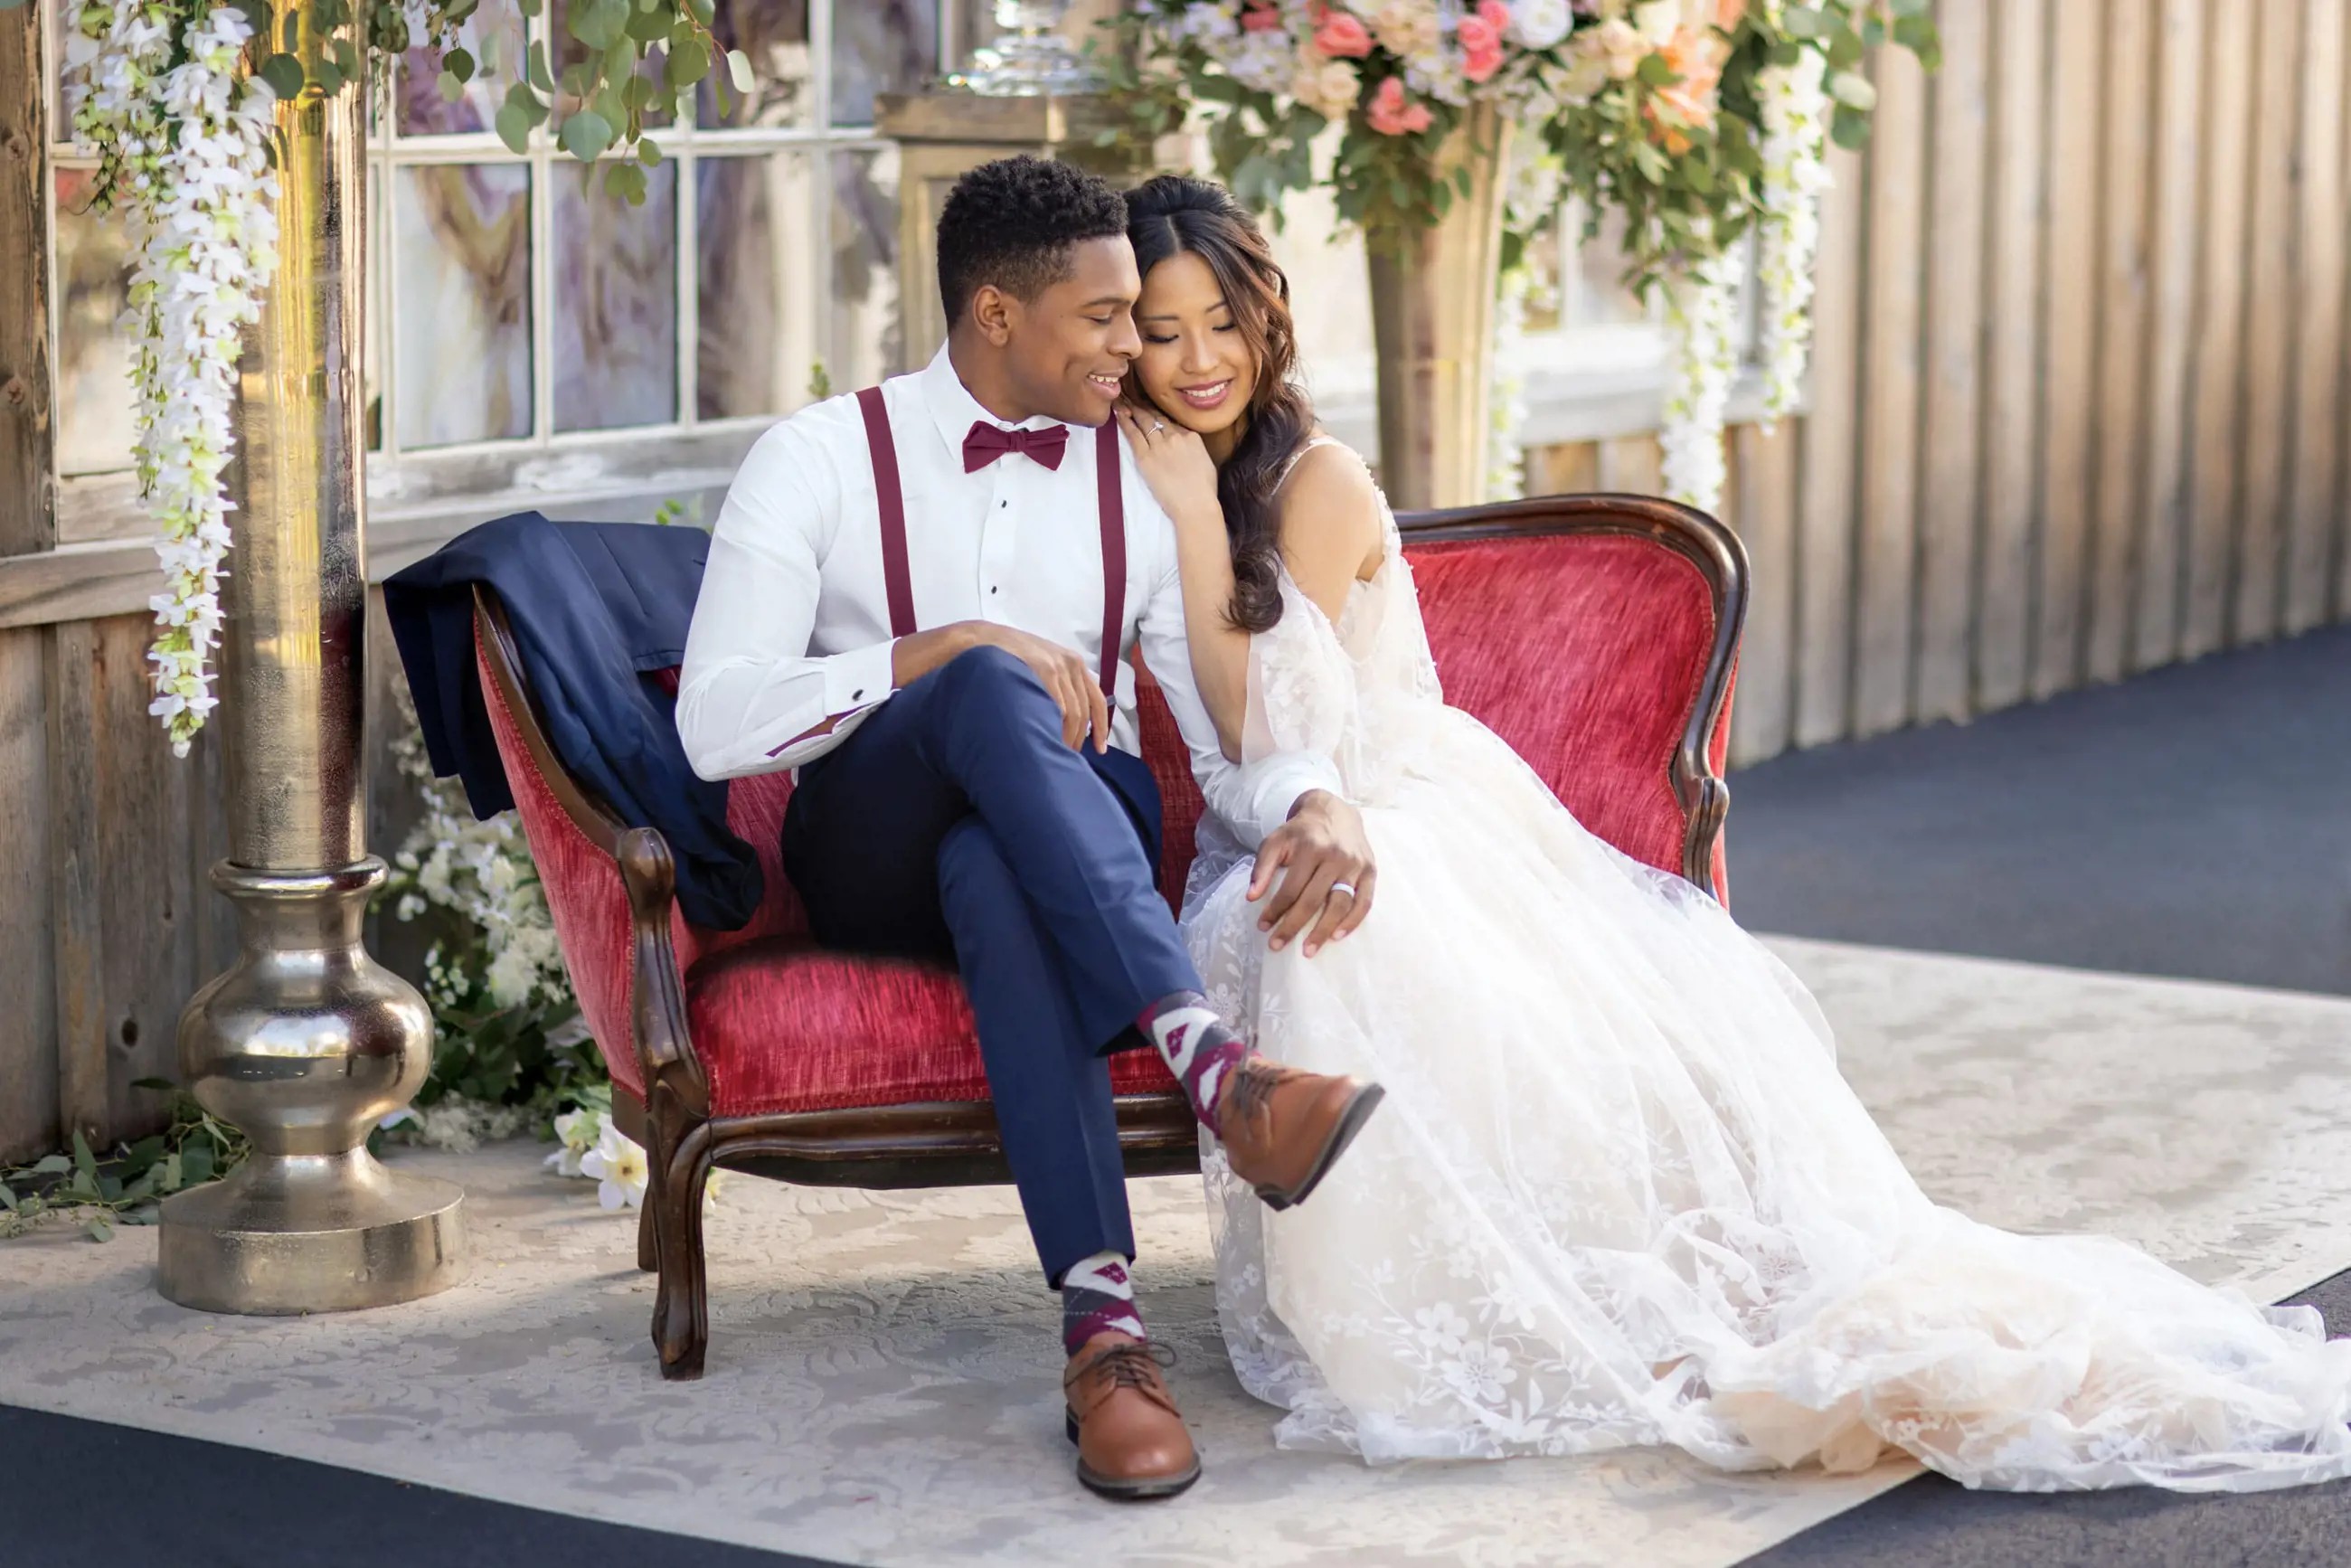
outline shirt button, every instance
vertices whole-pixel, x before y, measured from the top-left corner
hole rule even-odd
[[[1008,499],[999,500],[999,508],[1008,507]]]
[[[998,586],[991,586],[989,590],[991,595],[996,594],[998,591]]]
[[[862,688],[852,691],[852,700],[862,700],[863,694]]]

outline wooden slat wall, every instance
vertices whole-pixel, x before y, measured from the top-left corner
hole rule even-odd
[[[1869,152],[1836,157],[1824,212],[1810,407],[1789,432],[1736,431],[1724,515],[1747,540],[1756,574],[1733,735],[1733,761],[2001,707],[2351,617],[2351,0],[1939,0],[1946,67],[1925,78],[1899,53],[1878,61],[1879,110]],[[1532,454],[1530,489],[1646,488],[1646,442],[1630,440]]]

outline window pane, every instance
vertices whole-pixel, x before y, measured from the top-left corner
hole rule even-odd
[[[59,352],[57,371],[57,464],[59,473],[69,476],[130,468],[135,402],[129,379],[129,340],[117,325],[127,298],[128,228],[120,218],[78,214],[95,180],[92,170],[60,168],[55,172]]]
[[[1589,240],[1583,239],[1583,214],[1580,206],[1572,203],[1559,225],[1561,243],[1567,253],[1562,281],[1560,311],[1563,327],[1585,327],[1635,324],[1649,320],[1652,312],[1621,282],[1626,261],[1623,247],[1626,222],[1622,213],[1613,209],[1604,216],[1598,232]]]
[[[831,272],[829,304],[834,325],[832,380],[843,391],[872,384],[904,369],[897,277],[899,155],[896,147],[838,153],[832,158]]]
[[[698,124],[706,128],[732,126],[804,127],[813,122],[814,111],[808,0],[718,0],[712,28],[725,49],[741,48],[750,60],[755,87],[748,96],[738,94],[726,85],[727,110],[721,115],[716,96],[726,73],[722,59],[698,89]]]
[[[555,271],[554,335],[555,428],[569,431],[669,423],[676,418],[675,220],[675,163],[666,160],[649,172],[647,200],[635,208],[607,193],[601,175],[590,183],[567,161],[556,165],[553,250]]]
[[[806,402],[824,372],[818,339],[819,260],[808,241],[814,210],[813,162],[803,155],[789,153],[734,158],[705,157],[697,168],[697,411],[703,419],[786,413]]]
[[[834,4],[832,16],[832,124],[839,126],[872,124],[876,93],[914,90],[937,74],[937,0],[859,0],[853,4]]]
[[[487,0],[459,29],[459,44],[474,57],[477,69],[455,102],[444,101],[437,85],[443,64],[438,51],[420,47],[409,51],[402,58],[396,89],[396,119],[398,133],[408,136],[486,131],[494,129],[496,112],[507,89],[522,72],[524,39],[522,17],[515,0]]]
[[[398,439],[403,448],[528,435],[533,428],[529,267],[529,170],[521,164],[403,167],[394,172],[393,231],[390,238],[398,310],[391,327],[398,357],[396,411]]]

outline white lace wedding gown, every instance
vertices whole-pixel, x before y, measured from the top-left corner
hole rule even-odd
[[[1281,621],[1253,642],[1247,749],[1308,747],[1332,756],[1365,820],[1379,867],[1376,911],[1357,932],[1305,960],[1295,945],[1270,955],[1244,895],[1249,867],[1228,831],[1206,822],[1183,926],[1213,1001],[1280,1061],[1383,1082],[1384,1105],[1307,1205],[1272,1214],[1207,1149],[1221,1326],[1243,1385],[1289,1412],[1276,1430],[1282,1447],[1350,1449],[1371,1460],[1570,1453],[1669,1443],[1717,1466],[1866,1468],[1889,1443],[1968,1485],[2044,1490],[2143,1482],[2191,1490],[2256,1490],[2351,1474],[2351,1340],[2325,1342],[2314,1309],[2270,1309],[2195,1283],[2129,1246],[2099,1237],[2020,1237],[1973,1222],[1924,1197],[1835,1067],[1829,1029],[1802,985],[1707,895],[1590,836],[1503,741],[1441,700],[1409,572],[1390,518],[1384,565],[1353,594],[1336,627],[1285,576]]]

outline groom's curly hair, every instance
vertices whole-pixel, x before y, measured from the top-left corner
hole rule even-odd
[[[1085,240],[1123,235],[1127,219],[1123,198],[1102,179],[1064,163],[1024,154],[989,162],[967,172],[955,184],[943,206],[935,233],[941,297],[950,328],[958,321],[979,287],[990,284],[1024,301],[1070,275],[1071,246]]]

